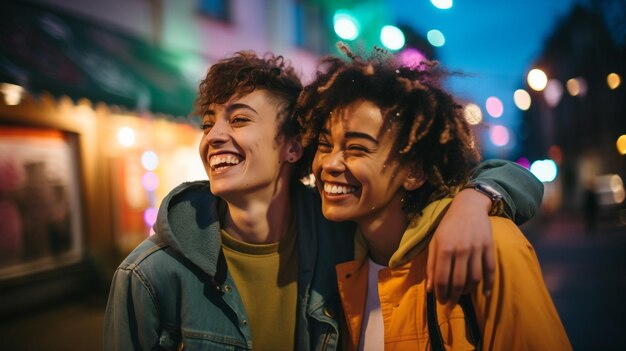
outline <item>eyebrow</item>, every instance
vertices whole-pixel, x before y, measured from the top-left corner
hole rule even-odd
[[[350,131],[345,133],[345,137],[348,138],[357,138],[369,140],[377,145],[379,144],[378,140],[370,135],[362,132],[358,132]]]
[[[377,145],[379,144],[378,140],[370,135],[362,132],[361,132],[350,131],[345,133],[345,137],[348,138],[356,138],[369,140]],[[330,133],[328,129],[323,127],[319,134],[323,134],[330,135]]]
[[[249,105],[242,103],[233,103],[226,108],[226,112],[229,113],[236,110],[243,109],[249,110],[255,113],[255,115],[259,113],[253,108]],[[208,109],[205,115],[213,116],[217,115],[216,114],[214,109]]]
[[[255,113],[256,114],[258,114],[258,112],[253,108],[249,105],[242,103],[233,103],[227,107],[227,112],[229,112],[229,113],[235,110],[244,109],[249,110]]]

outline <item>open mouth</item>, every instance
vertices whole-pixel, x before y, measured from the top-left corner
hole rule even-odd
[[[324,183],[323,187],[324,189],[324,193],[327,195],[334,196],[345,195],[353,193],[357,191],[357,187],[352,186],[344,184],[343,184]]]
[[[212,171],[219,173],[228,170],[228,169],[241,163],[243,160],[239,155],[231,154],[217,154],[219,155],[214,155],[210,157],[209,161],[209,165]]]

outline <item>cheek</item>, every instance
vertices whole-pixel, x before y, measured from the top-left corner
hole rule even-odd
[[[316,174],[316,178],[320,178],[318,176],[321,172],[321,157],[316,153],[314,156],[312,164],[312,171],[315,176]]]
[[[204,161],[208,152],[208,142],[206,141],[207,139],[205,134],[201,139],[199,145],[199,153],[200,155],[202,160]]]

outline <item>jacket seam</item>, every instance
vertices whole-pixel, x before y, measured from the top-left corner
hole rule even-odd
[[[211,333],[205,332],[201,332],[182,329],[182,336],[185,337],[194,339],[207,340],[230,345],[242,347],[247,349],[249,347],[246,343],[236,339]]]
[[[149,248],[143,252],[131,263],[125,266],[118,267],[118,271],[119,270],[127,271],[138,279],[140,284],[144,289],[148,295],[158,315],[161,316],[160,309],[154,294],[152,285],[149,281],[143,274],[140,268],[140,264],[149,256],[163,248],[168,246],[165,242],[154,242],[154,246]],[[162,324],[161,327],[165,327]]]
[[[158,251],[170,245],[166,243],[161,241],[157,242],[153,242],[154,246],[147,249],[139,255],[136,259],[131,262],[126,264],[119,267],[120,269],[129,270],[133,270],[139,266],[146,258]]]
[[[129,270],[131,274],[133,274],[139,281],[141,285],[145,290],[150,298],[151,301],[157,313],[157,315],[161,316],[160,309],[153,292],[152,286],[149,282],[143,275],[141,271],[137,268],[138,269],[133,269]]]

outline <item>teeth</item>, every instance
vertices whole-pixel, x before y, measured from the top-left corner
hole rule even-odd
[[[326,193],[335,194],[347,194],[352,193],[356,191],[356,187],[346,186],[340,185],[336,185],[325,183],[324,186],[324,190]]]
[[[228,165],[235,165],[240,163],[241,162],[238,157],[237,157],[233,155],[221,154],[223,155],[217,155],[210,158],[209,163],[209,164],[211,168],[215,168],[219,165],[221,167]]]

